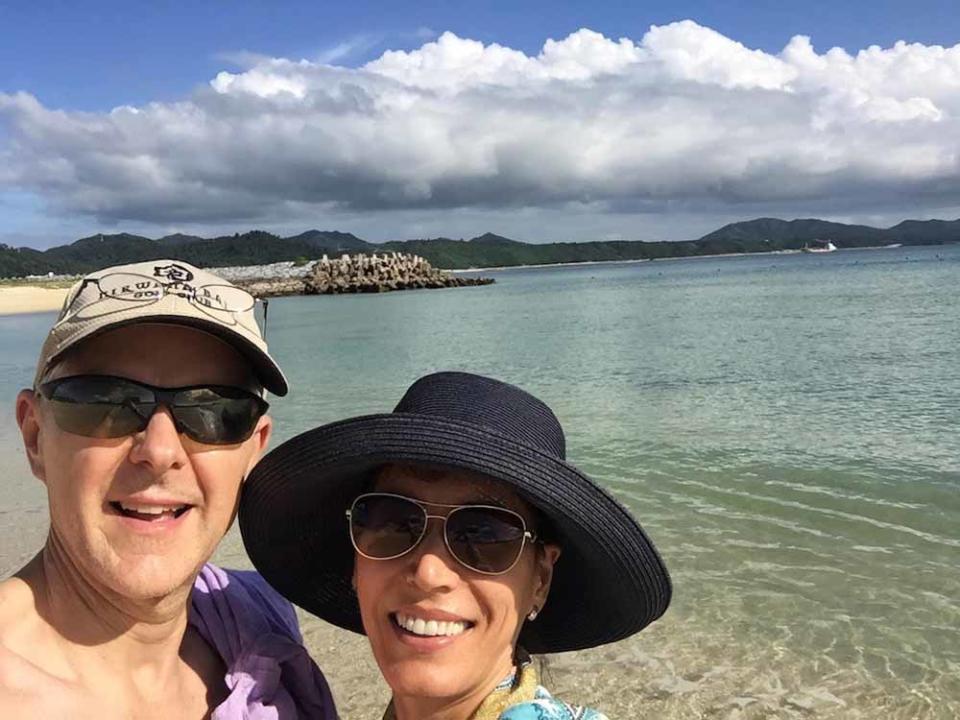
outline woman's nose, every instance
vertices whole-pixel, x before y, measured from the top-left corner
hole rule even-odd
[[[454,587],[460,582],[459,565],[449,552],[444,542],[442,522],[428,524],[424,537],[412,554],[411,582],[424,592],[434,592],[448,590]]]

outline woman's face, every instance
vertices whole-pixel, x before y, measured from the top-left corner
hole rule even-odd
[[[485,575],[466,568],[450,555],[443,541],[441,521],[431,520],[424,538],[416,548],[404,556],[390,560],[373,560],[357,555],[354,576],[363,623],[381,672],[397,697],[416,697],[455,702],[476,697],[477,703],[511,671],[515,644],[526,615],[534,608],[543,608],[559,547],[526,545],[516,565],[504,575]],[[502,483],[466,472],[427,470],[391,464],[380,472],[374,490],[410,497],[424,502],[448,505],[479,504],[503,506],[522,514],[529,528],[536,529],[528,506]],[[446,515],[450,508],[430,507],[430,515]],[[417,620],[438,622],[437,627],[424,628]]]

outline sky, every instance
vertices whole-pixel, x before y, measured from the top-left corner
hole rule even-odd
[[[960,218],[960,14],[954,1],[662,2],[275,2],[0,2],[0,244],[46,248],[96,233],[131,232],[156,238],[176,231],[211,236],[257,228],[290,235],[311,228],[348,231],[370,240],[474,236],[489,231],[526,241],[675,240],[695,238],[728,222],[757,217],[816,217],[888,227],[906,218]]]

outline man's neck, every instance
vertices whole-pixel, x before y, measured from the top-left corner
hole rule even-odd
[[[42,552],[19,575],[33,590],[37,612],[51,630],[65,660],[81,682],[87,680],[93,684],[115,672],[131,679],[134,686],[154,688],[176,685],[178,672],[181,668],[180,651],[187,625],[187,606],[192,583],[177,589],[167,596],[145,600],[131,600],[93,582],[72,562],[52,533]]]

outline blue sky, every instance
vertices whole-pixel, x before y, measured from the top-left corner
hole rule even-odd
[[[897,41],[951,47],[960,42],[960,15],[954,2],[923,0],[915,2],[651,2],[645,3],[525,2],[314,3],[304,2],[0,2],[0,94],[28,93],[48,112],[65,111],[79,124],[86,113],[101,117],[117,106],[175,105],[205,91],[221,71],[241,75],[267,56],[356,69],[392,50],[415,52],[447,31],[487,46],[496,43],[535,58],[548,38],[561,40],[586,27],[613,42],[624,36],[639,45],[652,25],[665,26],[685,18],[751,50],[777,57],[794,35],[808,35],[818,55],[837,45],[852,55],[873,44],[888,49]],[[779,210],[775,202],[755,206],[739,192],[731,203],[712,195],[708,212],[694,212],[686,192],[661,198],[649,184],[640,183],[634,196],[609,196],[588,184],[558,201],[552,192],[535,194],[517,205],[495,200],[474,206],[461,197],[430,203],[362,203],[336,195],[280,198],[300,212],[291,214],[290,231],[299,223],[356,230],[378,240],[420,231],[455,235],[488,229],[501,216],[509,218],[499,229],[516,233],[549,224],[539,241],[572,227],[578,240],[612,236],[677,239],[711,229],[711,224],[757,210]],[[224,214],[195,212],[179,217],[138,211],[131,200],[114,213],[111,199],[82,200],[76,187],[66,199],[59,185],[21,171],[8,178],[0,169],[0,242],[44,247],[94,232],[127,230],[158,234],[173,228],[211,234],[259,225],[282,231],[288,228],[276,206],[234,221]],[[848,203],[834,203],[829,193],[798,192],[782,205],[785,214],[808,212],[840,218],[885,221],[883,187],[872,201],[872,188],[868,187]],[[22,114],[12,121],[0,105],[0,161],[5,148],[25,165],[28,157],[77,164],[72,156],[57,157],[57,134],[36,140]],[[938,216],[953,209],[947,197],[928,203],[908,203],[889,215]],[[940,123],[952,116],[930,90]],[[897,103],[910,99],[891,92]],[[705,181],[721,186],[728,178]],[[169,146],[158,157],[177,152]]]

